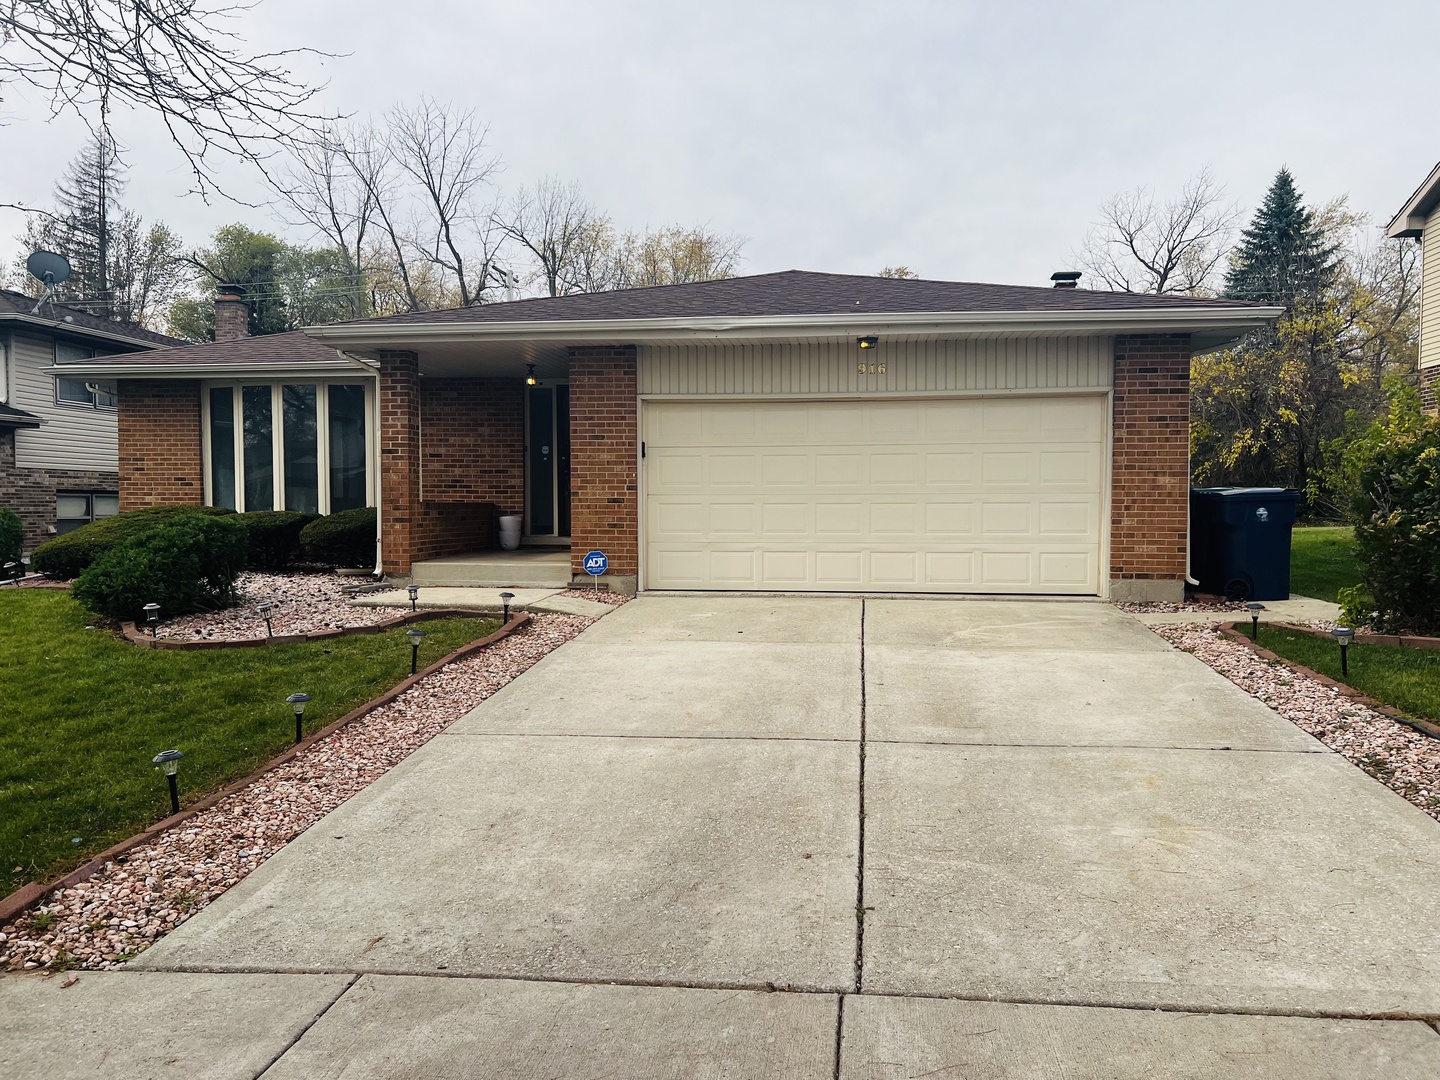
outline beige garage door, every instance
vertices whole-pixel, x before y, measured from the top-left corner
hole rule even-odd
[[[647,402],[644,407],[645,583],[650,589],[1097,594],[1106,415],[1104,397],[1086,396],[848,402]]]

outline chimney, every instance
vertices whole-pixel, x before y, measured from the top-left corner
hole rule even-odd
[[[1073,289],[1077,288],[1078,279],[1082,276],[1080,271],[1060,271],[1050,275],[1055,289]]]
[[[240,339],[248,336],[248,305],[243,296],[243,290],[240,286],[232,284],[218,284],[214,302],[215,312],[215,341],[220,342]]]

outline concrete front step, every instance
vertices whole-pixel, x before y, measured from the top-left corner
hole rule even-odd
[[[422,561],[413,564],[411,574],[413,582],[422,586],[501,588],[511,587],[534,588],[563,588],[571,583],[570,555],[568,551],[521,551],[510,552],[488,552]]]

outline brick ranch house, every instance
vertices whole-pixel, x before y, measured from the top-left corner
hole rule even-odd
[[[201,502],[252,510],[284,507],[326,513],[361,504],[378,506],[378,569],[403,578],[446,558],[496,548],[499,514],[523,515],[526,544],[569,546],[569,572],[581,581],[584,553],[603,549],[614,589],[1086,595],[1138,600],[1180,600],[1187,575],[1189,358],[1275,319],[1279,310],[1238,302],[1082,290],[1064,273],[1054,289],[788,272],[710,282],[499,303],[324,326],[273,337],[244,339],[243,300],[222,294],[221,342],[84,364],[84,375],[118,379],[121,508]]]

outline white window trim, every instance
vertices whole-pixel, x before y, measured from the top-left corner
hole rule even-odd
[[[284,472],[282,387],[286,385],[312,385],[316,387],[317,457],[317,509],[322,516],[330,513],[329,410],[329,387],[333,385],[363,386],[366,424],[366,506],[375,506],[378,464],[376,397],[375,379],[362,377],[348,378],[217,380],[203,381],[201,387],[202,466],[205,505],[213,505],[210,389],[229,387],[232,391],[236,512],[246,513],[244,483],[242,388],[249,386],[265,386],[271,389],[272,447],[272,509],[284,510],[285,477]]]
[[[89,380],[67,376],[56,375],[54,379],[54,401],[56,406],[64,408],[87,409],[91,411],[100,411],[113,412],[117,411],[118,403],[114,405],[101,404],[98,400],[98,395],[88,389],[92,385],[103,383],[117,384],[117,380],[111,379]],[[62,379],[73,382],[80,382],[85,385],[91,397],[91,404],[65,399],[60,396],[60,383]]]

